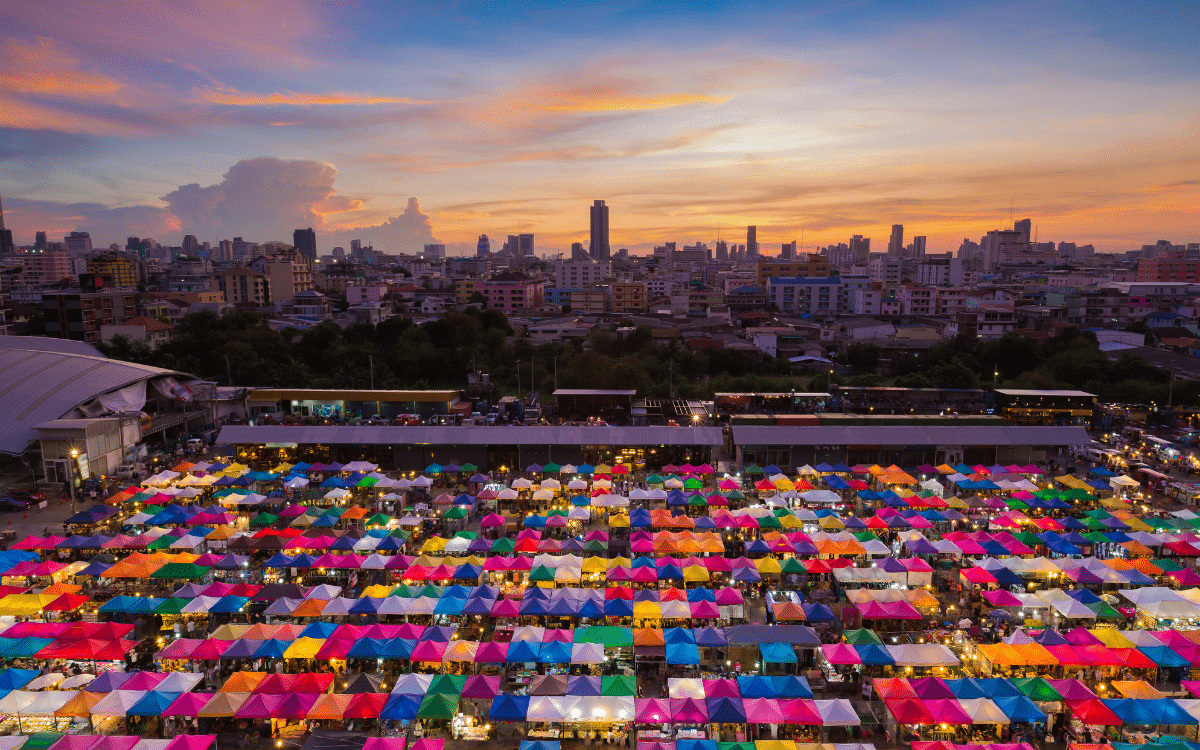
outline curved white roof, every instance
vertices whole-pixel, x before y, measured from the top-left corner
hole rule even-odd
[[[0,433],[0,453],[21,454],[36,435],[34,427],[41,423],[62,418],[74,409],[99,395],[125,387],[138,381],[166,375],[182,375],[176,372],[139,364],[74,353],[61,350],[53,351],[40,346],[27,348],[7,348],[0,346],[0,423],[6,426]]]

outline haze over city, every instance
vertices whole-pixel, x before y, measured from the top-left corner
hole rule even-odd
[[[588,205],[603,198],[611,209],[611,244],[641,254],[666,241],[744,240],[747,225],[757,225],[759,241],[815,247],[861,234],[885,241],[893,223],[927,237],[929,252],[955,251],[961,242],[1032,216],[1036,238],[1093,244],[1098,252],[1124,252],[1160,238],[1195,242],[1200,201],[1196,19],[1192,4],[976,3],[631,3],[539,5],[262,2],[83,4],[11,0],[0,7],[0,187],[7,225],[19,245],[84,229],[100,247],[135,235],[177,245],[186,233],[211,243],[237,235],[260,241],[290,238],[295,227],[314,227],[323,251],[357,237],[384,250],[413,252],[429,241],[444,243],[451,254],[473,253],[477,235],[537,234],[539,252],[563,251],[589,238]]]

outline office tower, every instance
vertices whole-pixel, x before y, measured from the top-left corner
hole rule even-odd
[[[69,255],[73,257],[89,254],[92,252],[92,244],[89,232],[71,232],[65,239]]]
[[[445,244],[434,243],[424,244],[422,257],[428,260],[439,259],[445,259]]]
[[[232,242],[232,260],[241,263],[247,263],[259,254],[258,251],[259,247],[257,243],[246,241],[240,237],[235,237]]]
[[[888,249],[888,255],[899,256],[903,254],[904,249],[903,234],[903,225],[897,224],[892,226]]]
[[[571,244],[570,260],[584,260],[591,261],[592,257],[589,251],[583,247],[583,243],[580,242],[576,242]]]
[[[192,257],[197,257],[199,250],[199,244],[197,238],[193,235],[188,234],[183,237],[181,249],[183,254]]]
[[[1014,222],[1014,231],[1021,233],[1024,239],[1024,243],[1028,245],[1031,241],[1032,237],[1032,228],[1031,219],[1027,218]]]
[[[477,257],[485,257],[490,254],[490,241],[487,234],[483,234],[479,236],[477,244],[476,253]]]
[[[228,262],[232,261],[233,255],[232,242],[229,240],[220,240],[218,244],[218,251],[215,259],[219,261]]]
[[[314,230],[311,228],[294,230],[293,239],[293,244],[300,253],[311,260],[316,260],[317,256],[316,238]]]
[[[988,232],[981,245],[981,251],[984,270],[995,270],[1002,262],[1016,258],[1027,249],[1027,245],[1021,232],[1014,230],[994,230]]]
[[[350,250],[351,254],[356,256],[362,253],[362,243],[361,239],[352,239],[350,242]]]
[[[332,257],[335,261],[339,261],[344,260],[346,256],[345,251],[343,247],[337,246],[332,249]]]
[[[728,245],[724,240],[719,240],[716,242],[715,249],[716,259],[723,262],[729,260],[729,254]]]
[[[850,241],[849,246],[853,254],[855,263],[860,263],[866,261],[870,254],[870,238],[865,238],[861,235],[853,235]]]
[[[911,246],[911,250],[910,257],[917,259],[922,259],[926,254],[926,236],[914,236]]]
[[[11,230],[6,228],[4,224],[2,203],[0,206],[0,254],[5,255],[15,253],[15,247]]]
[[[514,256],[534,256],[534,235],[530,233],[516,235],[509,235],[507,246],[510,253]]]
[[[35,250],[47,250],[47,233],[44,231],[38,231],[35,235]]]
[[[797,247],[797,243],[795,240],[790,243],[783,243],[781,249],[780,258],[784,260],[790,260],[796,258]]]
[[[592,258],[598,260],[606,260],[610,257],[609,234],[609,210],[604,200],[595,200],[590,210],[590,247],[589,251]]]
[[[746,257],[753,257],[758,255],[758,245],[756,237],[756,233],[757,227],[754,225],[747,226]]]

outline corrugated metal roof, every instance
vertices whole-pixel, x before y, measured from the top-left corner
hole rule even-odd
[[[931,445],[970,446],[1068,446],[1089,444],[1090,440],[1084,427],[1062,426],[1029,426],[1013,425],[991,426],[926,425],[850,426],[746,426],[731,426],[733,441],[739,445],[843,446],[848,445],[922,446]]]
[[[60,353],[99,357],[103,356],[96,348],[86,342],[49,337],[31,336],[2,336],[0,340],[0,349],[12,349],[56,352]]]
[[[1013,396],[1035,396],[1058,397],[1096,397],[1095,394],[1091,394],[1080,390],[1041,390],[1019,389],[996,389],[996,393]]]
[[[0,453],[21,454],[36,436],[35,425],[63,417],[76,407],[100,395],[155,376],[181,374],[171,371],[133,363],[106,359],[102,357],[32,349],[0,348],[0,423],[6,427],[0,434]]]
[[[255,444],[274,443],[364,445],[421,444],[436,445],[669,445],[714,446],[722,442],[721,428],[705,427],[530,426],[343,426],[243,425],[223,427],[218,438],[220,444]]]

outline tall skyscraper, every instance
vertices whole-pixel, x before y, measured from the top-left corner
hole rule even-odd
[[[11,254],[15,253],[15,247],[11,230],[6,228],[4,224],[2,203],[0,206],[0,254]]]
[[[182,254],[192,257],[197,257],[199,250],[199,244],[197,238],[193,235],[188,234],[183,237],[181,248]]]
[[[729,251],[727,242],[723,240],[717,240],[715,247],[715,253],[717,261],[729,261]]]
[[[747,257],[754,257],[758,255],[757,229],[756,225],[751,225],[747,227],[747,239],[745,251]]]
[[[317,256],[317,251],[315,231],[311,228],[294,230],[293,239],[293,244],[302,255],[312,260],[316,260]]]
[[[780,259],[789,260],[796,258],[797,248],[797,241],[794,240],[790,243],[783,243],[781,248]]]
[[[1014,230],[1021,233],[1023,236],[1025,244],[1029,244],[1032,240],[1032,228],[1031,219],[1026,218],[1014,223]]]
[[[609,235],[609,210],[604,200],[595,200],[590,210],[590,246],[589,251],[592,258],[598,260],[608,260],[610,256]]]
[[[921,259],[925,257],[926,253],[926,236],[914,236],[913,239],[911,257],[917,259]]]
[[[476,251],[477,257],[485,257],[490,254],[490,241],[487,234],[481,234],[478,239]]]
[[[89,232],[71,232],[71,233],[64,238],[67,246],[68,254],[72,257],[76,257],[92,253],[92,244]]]
[[[530,233],[516,235],[509,235],[507,246],[510,252],[514,256],[534,256],[534,235]]]
[[[870,254],[870,238],[866,238],[861,235],[853,235],[850,241],[849,246],[853,254],[855,263],[861,263],[866,261]]]
[[[901,256],[904,251],[904,243],[903,239],[904,233],[903,225],[897,224],[892,226],[888,249],[888,255]]]
[[[47,250],[47,233],[44,231],[38,231],[35,235],[35,249],[40,250]]]

